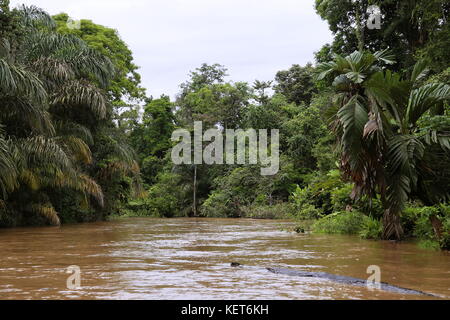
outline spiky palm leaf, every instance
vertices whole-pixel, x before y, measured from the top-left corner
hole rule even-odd
[[[72,121],[62,120],[53,120],[53,124],[58,136],[73,136],[83,140],[86,144],[90,145],[94,144],[94,140],[91,131],[86,127],[80,124],[76,123]]]
[[[438,104],[443,103],[443,101],[450,99],[450,86],[442,83],[430,83],[412,91],[410,95],[406,111],[406,115],[405,122],[409,125],[415,125],[418,119],[426,112]]]
[[[2,99],[3,104],[0,107],[1,112],[0,117],[3,123],[12,123],[16,125],[18,121],[23,121],[25,126],[22,126],[27,128],[26,123],[31,131],[37,134],[42,134],[51,136],[55,134],[55,130],[49,113],[46,109],[47,106],[31,102],[21,97],[13,96],[3,96]]]
[[[68,66],[75,74],[77,78],[83,78],[92,77],[100,83],[104,87],[108,86],[109,81],[114,75],[115,70],[111,61],[107,58],[88,46],[83,40],[72,35],[64,35],[56,33],[40,32],[29,33],[23,44],[24,50],[21,54],[21,59],[25,61],[38,61],[44,58],[50,59],[59,63],[59,69],[63,66]]]
[[[47,203],[42,204],[40,203],[36,203],[32,204],[27,207],[28,211],[33,212],[31,213],[36,213],[46,218],[52,225],[59,226],[61,222],[57,212],[56,211],[52,205],[53,204]]]
[[[341,163],[345,175],[355,183],[353,196],[364,194],[371,196],[376,189],[380,192],[385,209],[383,220],[384,226],[383,235],[384,239],[401,238],[403,233],[400,222],[400,213],[413,190],[417,187],[426,150],[425,143],[438,143],[442,146],[450,146],[449,135],[435,131],[420,135],[417,134],[417,121],[432,108],[450,99],[450,86],[443,84],[435,83],[419,86],[427,72],[427,64],[421,61],[416,65],[409,79],[402,79],[400,75],[380,69],[376,63],[380,61],[389,64],[393,62],[387,51],[372,54],[356,52],[344,58],[337,56],[334,61],[320,66],[318,78],[322,79],[331,74],[337,75],[333,84],[337,91],[338,103],[342,106],[336,114],[335,130],[342,149]]]
[[[95,86],[87,82],[81,81],[71,81],[62,86],[55,94],[51,102],[53,105],[74,106],[74,107],[83,106],[87,108],[100,119],[102,119],[106,116],[107,108],[107,102],[103,92]]]
[[[48,56],[44,57],[40,57],[36,60],[30,65],[30,69],[41,76],[47,80],[45,84],[50,87],[46,88],[52,90],[54,85],[60,85],[60,84],[75,78],[75,73],[69,64],[64,61]]]
[[[78,161],[87,164],[92,164],[92,156],[91,151],[88,145],[81,139],[74,136],[59,136],[55,138],[55,139],[58,144],[63,148],[66,153],[72,157],[74,161]]]
[[[15,144],[16,149],[20,151],[18,153],[23,158],[22,162],[25,161],[27,167],[33,166],[48,167],[57,167],[66,170],[71,170],[73,166],[70,158],[55,138],[49,138],[42,136],[31,137],[17,140]]]
[[[29,96],[33,97],[34,102],[45,104],[47,98],[47,94],[41,81],[37,75],[27,70],[22,65],[14,65],[9,63],[4,59],[0,59],[0,90],[1,94],[6,95]]]
[[[356,51],[345,57],[338,55],[334,55],[334,61],[318,64],[317,71],[316,80],[322,80],[330,74],[340,75],[344,75],[356,84],[360,84],[373,73],[380,70],[380,64],[391,64],[395,63],[394,58],[387,49],[373,53]]]
[[[35,6],[30,6],[22,5],[17,8],[18,16],[22,19],[22,23],[25,27],[32,28],[44,26],[50,28],[55,28],[56,24],[50,15],[45,11]]]
[[[17,181],[17,168],[14,162],[14,160],[11,156],[11,145],[9,141],[5,139],[1,134],[0,137],[0,190],[2,193],[2,199],[6,198],[8,193],[14,190],[18,186]]]

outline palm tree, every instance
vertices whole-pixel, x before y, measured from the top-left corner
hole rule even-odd
[[[355,52],[346,57],[335,56],[335,60],[318,66],[319,73],[317,78],[321,80],[328,76],[335,76],[333,84],[336,91],[333,128],[336,134],[341,151],[341,168],[344,176],[354,183],[353,199],[365,195],[372,197],[379,193],[384,207],[383,226],[383,239],[402,239],[403,233],[400,218],[400,214],[411,194],[417,187],[425,168],[430,170],[431,164],[425,164],[424,159],[431,150],[428,146],[435,144],[450,151],[449,137],[448,133],[436,130],[427,132],[421,131],[418,124],[423,116],[442,107],[443,103],[450,98],[450,88],[447,84],[437,83],[421,84],[427,72],[426,62],[417,62],[409,78],[404,78],[400,75],[385,69],[383,65],[395,63],[387,51],[373,53]]]
[[[114,68],[110,60],[90,48],[81,40],[73,36],[56,34],[54,22],[48,14],[38,8],[24,6],[13,12],[21,25],[26,30],[18,37],[4,37],[0,39],[0,128],[0,188],[3,193],[2,201],[8,211],[37,213],[45,217],[53,224],[60,224],[58,215],[51,202],[52,190],[61,190],[68,188],[79,193],[83,202],[89,203],[89,198],[94,198],[100,207],[104,205],[104,197],[101,186],[88,174],[93,164],[93,158],[90,147],[95,143],[91,131],[96,128],[101,121],[105,121],[111,112],[106,96],[106,89],[110,80],[114,75]],[[130,159],[130,151],[119,147],[116,158],[110,161],[110,167],[131,171],[137,176],[139,170]]]

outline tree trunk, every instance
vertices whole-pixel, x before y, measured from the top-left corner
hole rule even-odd
[[[193,188],[193,216],[196,217],[197,215],[197,205],[196,201],[197,183],[197,167],[198,166],[194,165],[194,171]]]
[[[359,51],[363,51],[364,49],[364,26],[362,25],[361,16],[360,10],[361,8],[359,3],[356,3],[356,17],[355,15],[356,23],[356,37],[358,41],[358,49]]]
[[[385,240],[401,240],[404,234],[400,219],[400,212],[396,210],[389,209],[385,209],[383,220],[383,233],[382,238]]]
[[[436,215],[434,215],[429,218],[432,225],[433,229],[435,233],[436,239],[441,242],[443,230],[443,225]]]

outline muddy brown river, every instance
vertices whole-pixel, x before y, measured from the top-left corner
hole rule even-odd
[[[282,230],[293,223],[288,221],[232,219],[159,219],[132,218],[105,222],[57,227],[0,229],[0,299],[234,299],[429,299],[431,297],[375,290],[362,286],[355,286],[312,277],[299,277],[271,273],[264,267],[277,267],[303,271],[316,271],[364,279],[368,279],[367,268],[372,265],[380,267],[381,281],[397,286],[435,294],[450,300],[450,253],[422,250],[412,243],[399,243],[362,240],[357,237],[289,233]],[[75,265],[80,268],[80,289],[67,288],[68,278],[73,275],[67,272],[67,267]],[[230,262],[238,262],[245,266],[235,268],[230,266]]]

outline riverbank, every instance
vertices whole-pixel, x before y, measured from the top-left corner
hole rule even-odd
[[[291,219],[297,222],[293,230],[299,233],[310,232],[326,234],[338,234],[357,235],[364,239],[381,240],[383,230],[381,209],[375,200],[372,208],[367,209],[364,204],[353,205],[349,211],[342,209],[345,207],[349,208],[348,201],[348,193],[334,190],[334,194],[328,194],[326,190],[322,190],[322,196],[310,197],[311,191],[304,191],[299,189],[291,195],[290,202],[283,202],[272,205],[261,205],[241,206],[235,214],[228,216],[215,212],[211,212],[205,217],[214,218],[227,218],[275,219]],[[450,250],[450,205],[443,204],[429,207],[414,203],[410,203],[401,216],[401,223],[404,233],[404,239],[417,240],[419,247],[434,250]],[[164,216],[161,212],[149,208],[145,201],[136,201],[129,204],[124,211],[123,217],[160,217]],[[335,210],[330,212],[327,203],[332,203]],[[322,198],[321,205],[317,205],[315,198]],[[177,215],[169,215],[166,217],[173,217]],[[328,197],[328,201],[322,200]]]

